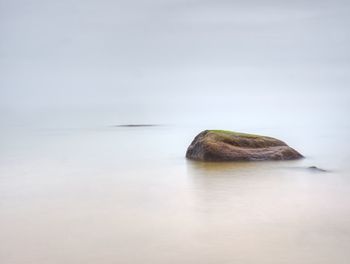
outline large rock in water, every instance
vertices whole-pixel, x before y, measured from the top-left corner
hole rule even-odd
[[[190,159],[204,161],[247,161],[270,160],[290,160],[302,158],[302,155],[282,141],[271,137],[261,136],[222,130],[205,130],[196,136],[187,150],[186,157]]]

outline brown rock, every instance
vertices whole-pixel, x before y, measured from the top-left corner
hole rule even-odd
[[[190,159],[204,161],[246,161],[269,160],[290,160],[303,158],[302,155],[282,141],[271,137],[261,136],[222,130],[205,130],[196,136],[187,150],[186,157]]]

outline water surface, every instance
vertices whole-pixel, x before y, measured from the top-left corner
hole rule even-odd
[[[0,219],[1,245],[0,258],[2,263],[128,263],[132,264],[143,263],[299,263],[346,263],[350,256],[350,194],[349,165],[346,158],[350,155],[341,138],[350,132],[346,126],[325,129],[321,124],[302,125],[291,127],[269,123],[264,127],[228,120],[225,129],[239,128],[243,132],[266,134],[285,140],[306,155],[305,160],[273,162],[206,163],[189,161],[184,158],[185,151],[194,136],[204,128],[213,128],[214,124],[168,124],[163,126],[119,127],[86,117],[84,124],[57,122],[37,124],[33,121],[3,126],[3,133],[0,166]],[[307,169],[310,165],[329,170],[325,173]]]

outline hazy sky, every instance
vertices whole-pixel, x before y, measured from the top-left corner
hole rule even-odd
[[[225,100],[236,100],[240,98],[259,98],[265,95],[278,96],[287,93],[336,93],[348,96],[350,56],[350,1],[340,0],[299,0],[287,1],[241,0],[237,1],[221,0],[83,0],[0,0],[0,97],[2,107],[13,109],[27,107],[109,105],[139,101],[158,102],[208,100],[213,97]]]

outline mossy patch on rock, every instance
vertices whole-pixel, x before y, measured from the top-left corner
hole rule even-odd
[[[186,155],[187,158],[195,160],[208,161],[237,161],[270,160],[289,160],[302,158],[302,155],[282,141],[271,137],[243,133],[224,130],[205,130],[196,136],[187,150]]]

